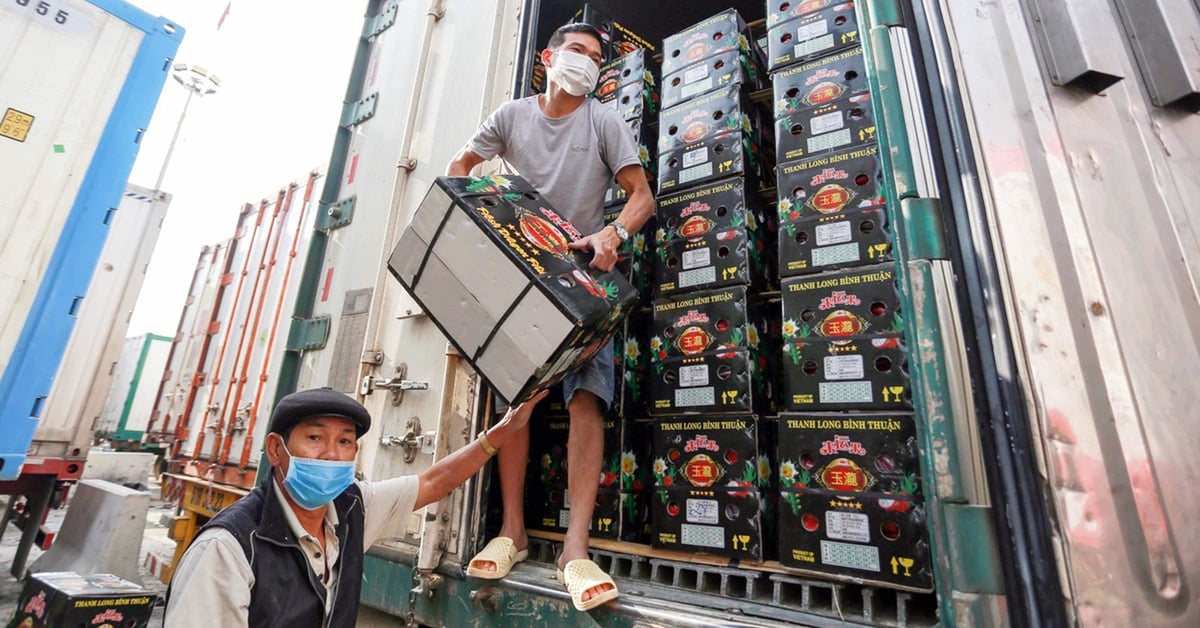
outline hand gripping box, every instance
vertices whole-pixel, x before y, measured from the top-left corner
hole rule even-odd
[[[738,48],[728,50],[679,69],[669,75],[663,76],[661,90],[661,106],[665,109],[716,90],[732,88],[741,93],[749,94],[765,87],[766,72],[758,57],[746,50]]]
[[[785,490],[780,491],[778,536],[780,562],[785,567],[816,573],[855,583],[867,583],[919,591],[932,590],[933,574],[924,500],[894,495],[866,493],[842,494],[816,489]]]
[[[684,67],[729,50],[741,50],[761,60],[762,54],[748,27],[736,10],[731,8],[665,38],[663,42],[663,56],[662,71],[664,76]]]
[[[822,8],[770,26],[767,32],[767,65],[770,72],[775,73],[790,65],[826,55],[850,47],[860,45],[858,20],[853,0],[830,3]]]
[[[870,145],[847,151],[781,164],[778,169],[778,199],[777,212],[779,223],[778,267],[781,276],[792,276],[892,260],[892,244],[882,188],[882,169],[876,145]]]
[[[616,272],[598,273],[588,268],[591,254],[577,254],[566,245],[582,235],[520,177],[483,177],[439,177],[417,209],[388,260],[388,268],[462,354],[505,400],[516,403],[561,380],[575,365],[595,354],[610,338],[638,297],[634,288]]]
[[[142,586],[110,574],[81,574],[74,572],[44,572],[29,575],[25,584],[9,626],[25,628],[50,628],[62,626],[85,626],[97,628],[148,627],[157,596],[150,593]]]

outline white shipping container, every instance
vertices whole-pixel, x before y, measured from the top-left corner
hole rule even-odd
[[[30,455],[81,458],[85,456],[92,439],[92,426],[103,410],[110,391],[115,365],[120,357],[130,315],[140,293],[147,264],[153,251],[171,199],[170,195],[129,184],[111,222],[109,233],[70,339],[30,447]]]
[[[165,19],[155,18],[123,2],[112,0],[55,0],[51,2],[0,2],[0,163],[4,164],[0,191],[0,479],[16,478],[40,417],[106,235],[111,212],[117,208],[143,132],[150,119],[166,77],[167,68],[183,36],[183,29]]]
[[[126,338],[112,376],[112,383],[101,413],[95,422],[94,429],[96,437],[117,441],[129,441],[140,442],[149,420],[163,375],[171,345],[168,337],[150,334]]]

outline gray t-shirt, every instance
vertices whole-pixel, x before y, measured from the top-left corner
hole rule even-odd
[[[506,102],[487,118],[467,144],[467,148],[486,160],[499,155],[543,195],[559,213],[572,222],[582,234],[587,235],[602,229],[604,194],[614,174],[628,165],[640,164],[632,132],[616,110],[589,98],[571,114],[562,118],[549,118],[542,112],[536,96]]]

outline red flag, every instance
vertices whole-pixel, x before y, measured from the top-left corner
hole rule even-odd
[[[217,26],[217,30],[220,30],[225,20],[229,15],[232,3],[232,0],[227,4],[227,5],[218,21]]]

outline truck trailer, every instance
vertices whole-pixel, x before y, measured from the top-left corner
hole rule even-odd
[[[387,270],[388,256],[426,192],[488,112],[539,83],[535,57],[556,27],[573,19],[595,20],[610,34],[650,50],[666,69],[668,37],[733,7],[766,51],[775,88],[791,64],[814,62],[821,46],[861,56],[866,78],[854,128],[880,164],[888,250],[878,273],[899,295],[895,332],[904,338],[898,360],[872,363],[905,382],[882,392],[911,407],[923,497],[860,502],[868,510],[905,504],[907,528],[873,527],[877,520],[844,512],[783,524],[770,543],[829,528],[816,553],[749,559],[716,552],[665,549],[653,530],[651,542],[592,538],[592,557],[615,577],[623,596],[588,615],[598,625],[1095,625],[1195,625],[1200,618],[1189,576],[1200,569],[1200,544],[1188,540],[1187,522],[1200,504],[1190,487],[1200,476],[1194,457],[1199,391],[1185,370],[1199,358],[1197,213],[1188,202],[1200,189],[1199,54],[1189,42],[1200,37],[1200,9],[1185,0],[1080,2],[916,0],[690,3],[596,2],[370,0],[306,256],[298,262],[298,291],[274,388],[275,399],[295,390],[327,385],[363,401],[375,420],[360,445],[359,468],[370,479],[413,474],[466,443],[493,418],[488,387]],[[496,582],[467,578],[464,567],[498,526],[493,472],[486,471],[367,552],[361,604],[414,625],[527,625],[577,621],[568,597],[552,576],[561,533],[531,528],[530,559]],[[246,469],[184,445],[205,425],[194,419],[176,429],[173,468],[210,515],[250,485],[233,479]],[[777,186],[758,189],[785,222],[789,214],[782,165]],[[787,111],[768,85],[746,99]],[[812,420],[838,424],[853,414],[821,410]],[[205,514],[178,533],[181,552]],[[828,105],[829,92],[811,93],[814,107]],[[505,174],[504,164],[490,163],[481,174]]]

